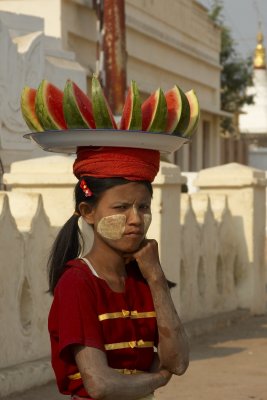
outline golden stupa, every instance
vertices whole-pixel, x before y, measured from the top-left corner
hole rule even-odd
[[[257,45],[255,51],[254,58],[254,62],[253,62],[255,70],[256,69],[266,69],[265,52],[265,48],[263,44],[263,35],[261,31],[257,34]]]

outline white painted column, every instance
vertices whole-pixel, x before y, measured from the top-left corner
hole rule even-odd
[[[180,260],[180,201],[181,185],[185,182],[185,178],[181,176],[180,168],[172,164],[164,162],[161,162],[160,170],[153,184],[153,188],[154,192],[152,206],[152,223],[148,233],[148,237],[156,239],[158,242],[161,262],[167,278],[173,282],[178,283],[176,287],[172,289],[172,294],[176,308],[179,309],[179,300]]]

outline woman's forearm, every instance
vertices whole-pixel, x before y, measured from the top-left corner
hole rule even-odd
[[[187,337],[183,326],[175,309],[170,293],[166,279],[160,264],[157,241],[153,239],[146,239],[138,251],[132,255],[136,260],[139,266],[141,273],[148,283],[152,294],[156,315],[158,327],[159,341],[158,352],[161,365],[173,374],[180,375],[186,371],[189,361],[189,349]]]
[[[166,384],[168,380],[159,373],[144,373],[129,375],[123,375],[109,368],[110,369],[105,371],[104,375],[99,376],[92,371],[85,370],[82,375],[84,387],[92,397],[98,400],[114,400],[115,398],[119,400],[135,400],[153,393],[157,388]]]
[[[75,349],[75,359],[82,378],[84,387],[90,396],[97,400],[112,400],[116,399],[121,400],[136,400],[152,393],[159,387],[165,385],[169,380],[171,375],[168,371],[163,369],[157,372],[149,373],[144,373],[128,375],[124,375],[113,369],[108,366],[106,360],[104,353],[97,349],[78,346]]]
[[[148,281],[152,295],[157,318],[159,340],[158,353],[161,366],[169,370],[172,374],[181,375],[186,371],[189,363],[189,350],[188,339],[183,326],[175,309],[168,286],[167,281],[163,273],[160,275],[158,274]]]

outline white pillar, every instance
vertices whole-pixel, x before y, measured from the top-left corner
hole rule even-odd
[[[148,233],[148,237],[158,240],[161,263],[167,278],[178,285],[172,289],[172,295],[176,308],[179,309],[179,291],[180,269],[180,200],[181,186],[185,181],[185,177],[182,177],[178,166],[165,162],[161,162],[160,170],[153,184],[153,188],[154,192],[152,206],[152,223]]]

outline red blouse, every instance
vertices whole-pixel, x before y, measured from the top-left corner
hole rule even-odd
[[[85,390],[81,379],[73,379],[73,375],[78,373],[71,345],[77,344],[97,348],[106,353],[109,367],[118,369],[149,371],[153,358],[154,348],[158,344],[157,327],[153,302],[149,287],[135,262],[127,265],[127,276],[125,282],[125,291],[120,293],[114,292],[104,280],[94,275],[89,268],[83,261],[77,259],[69,262],[55,289],[54,297],[49,316],[48,325],[51,340],[52,364],[60,393],[89,397]]]

